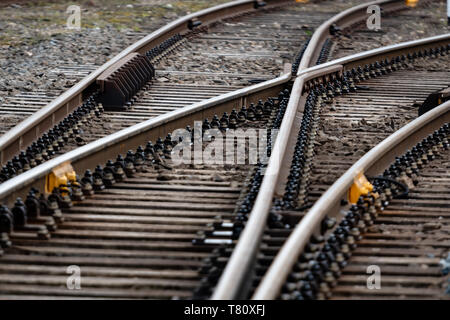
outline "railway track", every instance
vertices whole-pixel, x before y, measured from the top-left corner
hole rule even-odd
[[[160,164],[154,159],[150,160],[151,154],[156,156],[159,145],[155,144],[154,148],[147,146],[142,152],[146,154],[144,163],[135,167],[136,173],[112,184],[108,182],[105,190],[98,190],[84,201],[74,201],[73,206],[63,209],[64,221],[56,230],[52,230],[50,239],[37,240],[35,230],[25,230],[40,220],[29,216],[27,224],[9,234],[10,241],[14,244],[2,258],[0,298],[37,298],[42,299],[63,297],[166,299],[192,298],[192,294],[202,279],[201,268],[204,259],[210,257],[215,248],[214,242],[230,242],[234,241],[235,208],[249,170],[253,170],[251,165],[194,165],[172,166],[169,158]],[[277,106],[281,112],[287,103],[288,94],[282,94],[279,101],[267,111],[270,119],[250,120],[237,127],[246,129],[270,125],[277,117]],[[60,285],[67,279],[66,270],[68,265],[82,266],[83,280],[83,290],[68,290]],[[223,226],[221,233],[217,234],[215,225]],[[31,193],[31,197],[38,201],[40,195]],[[12,210],[12,214],[21,206],[17,204]],[[95,180],[90,186],[99,189]],[[104,178],[107,167],[101,172]],[[46,217],[49,212],[39,212]],[[118,180],[118,173],[111,174]],[[84,190],[89,186],[82,183]],[[97,167],[94,176],[100,172]],[[48,237],[40,233],[41,238]]]
[[[199,298],[249,297],[292,229],[279,225],[291,218],[292,227],[304,213],[295,209],[299,202],[275,201],[275,210],[269,214],[273,195],[267,196],[266,183],[274,185],[273,178],[289,176],[286,170],[273,170],[273,157],[266,164],[226,165],[196,165],[174,166],[169,155],[177,143],[169,134],[175,129],[193,125],[194,120],[204,121],[200,132],[217,127],[223,134],[236,127],[243,129],[280,128],[280,135],[276,142],[270,140],[266,150],[270,154],[283,155],[285,162],[292,152],[280,149],[280,145],[288,145],[286,132],[295,116],[300,119],[296,103],[308,101],[305,92],[320,94],[325,101],[338,94],[338,89],[324,90],[319,85],[331,81],[351,90],[357,81],[357,94],[369,92],[376,97],[372,109],[389,98],[381,93],[386,84],[378,80],[382,73],[393,73],[385,76],[398,86],[398,99],[405,94],[404,82],[410,72],[420,72],[404,64],[412,65],[422,58],[405,55],[426,51],[425,70],[430,56],[447,62],[448,37],[442,36],[365,53],[304,71],[326,56],[326,49],[318,50],[329,36],[331,24],[349,26],[364,18],[366,6],[362,5],[330,20],[320,26],[301,57],[297,79],[291,84],[289,74],[215,97],[173,110],[159,110],[160,116],[141,122],[142,118],[129,112],[116,116],[117,124],[125,115],[140,123],[106,136],[97,131],[92,122],[83,121],[71,131],[90,130],[93,142],[76,149],[65,146],[60,149],[62,154],[14,177],[0,187],[0,198],[4,204],[0,213],[2,224],[1,242],[5,252],[0,259],[0,268],[6,275],[0,278],[0,295],[1,299],[34,298]],[[392,104],[403,112],[394,128],[413,118],[411,103],[424,99],[428,92],[444,87],[448,72],[436,72],[427,82],[427,88],[403,99],[401,105]],[[133,112],[144,113],[144,118],[158,115],[157,111],[139,110],[135,107],[157,91],[167,90],[167,85],[144,87],[147,91],[133,98]],[[81,267],[83,280],[83,290],[67,290],[67,269],[69,265]],[[348,104],[354,93],[341,97],[323,114],[339,124],[343,119],[339,103]],[[383,117],[382,111],[371,115],[372,119],[361,121],[370,112],[355,109],[353,122],[370,125]],[[179,97],[170,97],[169,106],[186,99],[180,87],[191,96],[197,95],[187,83],[173,85]],[[74,89],[44,110],[50,114],[80,93]],[[98,104],[93,102],[95,95],[89,101],[90,116],[105,115]],[[230,272],[236,264],[234,256],[241,257],[239,274],[229,281]],[[240,248],[248,245],[248,234],[253,234],[254,245],[248,246],[251,254],[241,255]],[[390,10],[401,8],[398,1],[381,2]],[[359,65],[363,66],[362,75],[344,73]],[[305,115],[313,117],[311,123],[319,113],[306,107]],[[250,281],[240,281],[246,272],[256,272],[256,277],[249,277]],[[380,57],[389,58],[382,66],[374,66]],[[387,135],[384,127],[377,131],[380,140]],[[362,143],[370,147],[373,138],[370,134]],[[369,80],[364,83],[366,63],[373,64],[367,71]],[[50,197],[44,196],[42,190],[52,188]],[[255,232],[255,218],[263,225]],[[67,162],[71,164],[79,175],[77,179]],[[294,125],[292,130],[301,130],[299,121]],[[257,254],[263,232],[261,252],[263,256]],[[221,87],[206,85],[212,92]],[[267,203],[261,209],[261,196]],[[228,34],[237,28],[231,24]]]
[[[448,72],[445,66],[449,64],[446,57],[436,63],[444,67],[439,71],[434,70],[434,62],[430,65],[424,64],[423,69],[416,70],[411,66],[380,78],[363,81],[358,85],[360,90],[336,98],[329,104],[324,105],[319,114],[317,138],[314,143],[314,161],[311,166],[309,185],[299,206],[312,204],[354,163],[378,143],[418,116],[418,105],[422,104],[431,93],[445,89],[450,85]]]
[[[282,159],[270,160],[267,170],[273,174],[265,176],[246,227],[229,261],[213,297],[219,299],[237,297],[249,297],[257,286],[261,288],[254,293],[255,298],[274,298],[273,293],[281,288],[275,278],[286,279],[280,271],[294,257],[298,257],[298,264],[303,268],[292,273],[297,284],[282,288],[289,291],[282,298],[327,298],[326,292],[319,291],[320,280],[315,284],[314,272],[321,273],[320,264],[315,260],[325,239],[320,230],[315,233],[320,223],[307,227],[303,225],[305,218],[312,214],[309,208],[318,204],[316,200],[326,191],[320,199],[324,198],[330,190],[330,185],[354,163],[377,143],[416,116],[418,112],[418,106],[413,104],[425,99],[428,94],[436,90],[448,87],[448,73],[428,72],[429,80],[421,79],[422,88],[412,91],[404,87],[407,82],[414,84],[410,78],[405,83],[405,76],[414,74],[412,68],[403,74],[396,65],[384,70],[380,64],[388,57],[391,62],[393,52],[388,49],[382,53],[378,50],[337,60],[308,70],[317,70],[310,73],[306,71],[304,78],[297,78],[283,124],[273,152],[283,155]],[[407,61],[413,65],[421,60],[418,52],[414,53],[416,41],[395,50],[406,50],[393,61]],[[299,238],[307,239],[306,253],[302,255],[286,251],[285,247],[295,247],[295,241],[299,242]],[[238,286],[230,283],[230,279],[244,277],[244,272],[253,273],[253,277],[246,281],[247,290],[242,296],[242,283]],[[311,295],[304,295],[298,291],[304,283],[315,285]],[[250,247],[256,251],[254,260],[241,254],[245,251]],[[334,228],[334,219],[324,220],[323,227]],[[364,79],[375,78],[366,85],[358,73],[365,74]],[[257,221],[267,220],[276,222],[266,225]],[[351,74],[356,74],[356,83],[351,81]],[[302,230],[306,235],[296,231],[303,224]],[[376,65],[377,60],[380,69],[367,67]],[[448,59],[444,57],[443,65],[448,64]],[[276,255],[282,255],[283,259],[276,260]],[[258,231],[261,238],[254,240]],[[338,213],[335,219],[342,219]],[[348,94],[352,89],[357,92]],[[303,119],[297,123],[296,118]],[[264,276],[270,266],[268,275]],[[386,124],[386,114],[389,120]],[[292,132],[298,132],[293,137]]]
[[[419,39],[428,36],[432,36],[447,33],[447,29],[441,22],[439,18],[439,12],[443,12],[445,5],[445,1],[439,1],[425,2],[419,1],[416,7],[406,10],[398,11],[394,13],[382,13],[380,30],[370,30],[365,23],[356,24],[351,29],[347,29],[336,35],[331,39],[333,46],[327,61],[333,60],[361,52],[397,43]],[[419,23],[424,28],[416,28]]]
[[[17,225],[17,211],[24,208],[19,200],[11,211],[6,207],[2,208],[3,228],[7,217],[15,216],[14,231],[7,236],[3,233],[3,246],[8,247],[12,242],[11,255],[5,258],[2,271],[12,277],[5,276],[2,282],[2,298],[98,297],[105,298],[190,298],[202,278],[198,270],[204,258],[210,256],[214,246],[198,237],[206,234],[215,238],[213,224],[233,224],[235,205],[238,199],[250,166],[228,166],[219,171],[217,167],[205,166],[191,166],[171,168],[169,159],[162,160],[156,150],[167,151],[167,139],[161,144],[153,140],[154,147],[144,144],[142,149],[131,155],[134,161],[122,160],[129,165],[135,165],[138,170],[133,176],[114,184],[104,179],[108,164],[103,172],[97,167],[92,177],[88,170],[80,183],[82,193],[89,195],[92,188],[97,189],[95,195],[84,201],[72,201],[60,193],[46,200],[35,191],[28,195],[26,208],[30,211],[29,202],[46,203],[51,208],[32,213],[21,226]],[[151,94],[145,93],[147,99],[153,94],[167,100],[167,109],[179,107],[237,88],[213,86],[208,83],[201,88],[187,84],[152,86]],[[61,288],[60,281],[65,278],[66,265],[70,260],[72,265],[86,265],[86,280],[83,291],[67,291],[66,287]],[[288,97],[281,94],[276,102],[268,102],[269,110],[264,105],[264,115],[258,115],[257,124],[261,124],[261,117],[277,117],[276,106]],[[257,111],[251,105],[249,111],[243,109],[237,114],[229,116],[249,127],[254,120],[248,113]],[[283,88],[288,77],[285,76],[266,87],[262,97]],[[138,100],[135,104],[134,114],[123,113],[122,117],[138,122],[142,119],[137,116],[136,106],[144,101]],[[241,96],[249,95],[258,90],[246,90],[235,98],[241,105]],[[146,154],[144,164],[137,165],[136,156]],[[216,101],[218,111],[223,109],[219,102],[227,103],[229,98]],[[233,228],[225,226],[226,230],[218,234],[233,234]],[[115,169],[113,176],[115,180],[123,180]],[[98,135],[91,131],[94,140],[100,138],[103,132]],[[193,112],[206,108],[200,103]],[[107,183],[108,188],[100,192],[102,183]],[[234,241],[228,235],[228,239],[215,239],[224,242]],[[152,112],[166,113],[171,110],[160,109]],[[220,128],[224,131],[223,122],[225,115],[220,120]],[[173,97],[166,97],[169,86]],[[60,213],[58,208],[63,210],[64,222]],[[78,188],[78,200],[82,197]],[[156,158],[148,159],[153,153]],[[161,133],[160,129],[156,128],[156,133]],[[176,100],[182,104],[176,106]],[[118,158],[115,164],[122,162]],[[116,112],[115,119],[120,119]],[[121,169],[127,171],[126,165]]]
[[[272,1],[275,7],[266,9],[262,7],[258,11],[251,13],[235,10],[232,18],[214,19],[210,25],[201,26],[184,34],[175,33],[156,51],[153,47],[147,52],[155,69],[155,74],[145,87],[136,94],[128,108],[112,111],[108,109],[87,117],[87,121],[78,121],[79,134],[71,134],[62,147],[47,154],[57,156],[85,144],[151,118],[252,84],[274,78],[284,71],[284,64],[292,61],[294,56],[301,48],[314,30],[320,23],[341,10],[352,6],[352,2],[339,1],[331,3],[295,3],[284,1]],[[27,96],[21,94],[0,107],[0,114],[7,116],[4,120],[8,124],[3,132],[17,124],[20,120],[47,105],[49,96],[45,95],[41,100],[37,95]],[[71,75],[84,75],[86,70],[93,70],[88,66],[81,66],[81,70],[68,67],[56,71]],[[1,162],[5,164],[11,157],[5,155]],[[22,149],[29,145],[29,141],[22,141]],[[28,149],[28,158],[32,157],[33,151]],[[61,131],[55,122],[54,130]]]
[[[407,125],[383,141],[368,153],[343,175],[339,179],[331,189],[335,196],[327,192],[312,209],[312,213],[317,213],[317,207],[324,204],[323,199],[328,201],[324,213],[328,213],[328,218],[341,204],[334,202],[348,191],[343,180],[353,177],[365,167],[371,172],[386,168],[380,177],[373,180],[375,189],[358,199],[358,203],[342,213],[338,228],[325,235],[327,239],[324,245],[320,245],[315,255],[321,268],[311,268],[315,278],[320,272],[323,278],[316,283],[307,281],[298,282],[298,275],[304,272],[305,258],[312,251],[305,250],[283,285],[281,299],[309,299],[314,297],[340,299],[448,299],[448,280],[446,276],[448,268],[447,224],[448,202],[445,195],[442,191],[446,184],[446,170],[448,166],[449,103],[447,102]],[[273,284],[273,274],[268,274],[265,282],[254,297],[259,298],[273,296],[285,279],[275,284],[278,288],[272,291],[263,285]],[[318,219],[318,215],[309,215],[298,225],[299,229],[308,220],[307,229],[317,229],[318,225],[311,224],[312,219]],[[375,281],[370,281],[369,277],[376,268],[380,277]],[[286,262],[286,256],[282,253],[274,263]],[[288,242],[299,235],[296,231]],[[286,244],[285,249],[292,246],[292,242]],[[332,256],[337,257],[332,261],[327,260]],[[386,181],[398,181],[395,183],[386,183]],[[304,240],[298,243],[302,247]],[[275,264],[271,271],[275,271]],[[313,259],[311,265],[317,260]]]
[[[57,156],[89,142],[150,118],[229,92],[256,82],[260,82],[275,77],[284,70],[284,64],[293,61],[294,55],[301,50],[309,36],[320,23],[340,10],[353,5],[347,2],[319,3],[314,2],[309,4],[294,4],[238,17],[212,23],[210,27],[201,27],[196,31],[190,31],[184,35],[177,34],[169,39],[171,44],[158,52],[158,57],[152,58],[152,64],[156,68],[154,78],[133,99],[133,106],[121,111],[99,111],[78,121],[77,126],[80,133],[69,132],[69,136],[60,147],[45,153],[44,158]],[[22,93],[10,98],[0,109],[0,114],[4,115],[5,126],[1,129],[0,133],[5,133],[25,117],[37,112],[51,100],[55,98],[55,92]],[[15,156],[19,156],[16,146],[8,146],[20,141],[22,151],[26,152],[25,157],[31,160],[37,149],[45,149],[45,143],[38,148],[36,144],[25,150],[33,142],[27,137],[32,135],[36,141],[36,133],[30,131],[19,140],[17,134],[5,135],[0,140],[0,149],[3,149],[1,161],[4,165]],[[93,64],[83,66],[63,66],[54,73],[74,77],[73,82],[79,81],[97,68]],[[395,32],[394,22],[398,15],[397,11],[390,13],[386,10],[384,21],[384,33]],[[429,8],[429,15],[440,9],[438,5],[425,2],[420,6]],[[372,43],[371,34],[357,39],[362,43]],[[57,139],[57,134],[48,134],[40,137],[50,140]],[[62,135],[62,130],[55,119],[53,129]],[[38,127],[35,120],[33,131],[41,132],[46,123]],[[414,21],[416,15],[405,16],[405,22]],[[15,154],[7,149],[16,149]],[[20,172],[20,168],[13,169]],[[300,18],[302,23],[298,24]]]
[[[433,160],[424,164],[415,177],[414,187],[409,192],[408,199],[393,199],[385,209],[378,215],[373,224],[360,240],[356,242],[357,247],[353,252],[335,286],[331,291],[331,299],[447,299],[448,281],[444,271],[445,265],[448,255],[448,197],[445,191],[448,187],[449,153],[448,149],[436,153]],[[381,285],[379,289],[371,290],[367,289],[367,269],[368,265],[377,265],[381,272]]]
[[[413,67],[409,67],[382,77],[361,82],[356,86],[360,89],[353,93],[345,94],[336,98],[331,103],[323,105],[317,115],[317,126],[316,137],[310,139],[310,148],[306,149],[312,156],[308,159],[305,154],[303,173],[300,178],[289,178],[283,196],[275,196],[274,204],[271,213],[279,222],[268,228],[263,236],[262,245],[262,256],[258,269],[258,274],[263,275],[268,268],[267,261],[272,261],[278,252],[278,248],[290,234],[292,227],[298,223],[308,210],[336,180],[360,158],[378,143],[413,119],[417,117],[417,108],[414,104],[418,102],[422,103],[431,93],[449,87],[449,75],[448,71],[438,72],[415,72]],[[419,83],[414,84],[414,79],[421,79]],[[298,184],[298,188],[288,188]],[[294,170],[291,164],[291,175]]]
[[[324,105],[319,115],[317,137],[313,144],[314,158],[300,181],[300,191],[295,205],[288,204],[286,210],[286,192],[283,198],[279,197],[274,213],[280,214],[289,225],[295,225],[308,210],[338,178],[364,155],[378,143],[416,117],[418,112],[416,102],[423,102],[431,92],[439,91],[448,86],[448,72],[426,72],[426,76],[420,70],[417,74],[411,67],[406,69],[375,80],[364,81],[360,83],[362,89],[356,92],[336,98],[330,105]],[[270,237],[277,237],[280,244],[283,238],[290,233],[286,230],[272,228],[265,236]],[[367,249],[366,253],[368,261],[372,259],[373,252]],[[445,201],[436,202],[441,204],[441,210],[445,211]],[[278,252],[267,245],[268,250],[273,254]],[[422,79],[415,87],[414,79]],[[364,257],[355,257],[356,261],[363,261]],[[393,257],[392,264],[396,263]],[[383,219],[379,223],[385,223]]]

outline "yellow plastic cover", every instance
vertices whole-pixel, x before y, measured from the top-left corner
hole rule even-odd
[[[361,195],[366,195],[373,190],[373,186],[367,179],[363,173],[358,173],[354,179],[354,182],[349,191],[349,199],[350,203],[355,204],[356,204],[358,200]]]
[[[67,185],[69,181],[73,181],[72,182],[76,180],[76,174],[70,162],[66,162],[54,168],[51,173],[46,176],[45,193],[52,193],[53,189],[58,187],[62,185]]]

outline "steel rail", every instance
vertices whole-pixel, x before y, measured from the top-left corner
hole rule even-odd
[[[418,48],[424,49],[438,45],[450,43],[450,32],[449,34],[393,45],[349,56],[321,65],[308,69],[300,70],[299,75],[295,81],[291,92],[291,96],[276,140],[273,149],[262,184],[247,223],[231,256],[213,295],[212,299],[232,299],[238,296],[243,280],[248,276],[259,246],[272,203],[273,196],[277,193],[277,188],[288,174],[290,159],[288,149],[290,140],[295,138],[291,133],[295,124],[295,117],[301,117],[304,100],[304,87],[309,80],[316,78],[325,78],[329,75],[342,72],[356,65],[375,62],[379,58],[393,57]]]
[[[375,56],[381,56],[389,59],[403,53],[407,53],[415,49],[425,49],[433,47],[442,41],[443,44],[450,41],[450,33],[409,41],[366,51],[340,58],[299,71],[297,76],[300,77],[310,73],[329,68],[330,66],[343,65],[345,71],[359,65],[373,62]]]
[[[305,69],[314,66],[317,59],[320,53],[320,49],[323,45],[326,39],[330,37],[331,33],[330,34],[331,29],[334,25],[340,28],[345,28],[362,21],[362,17],[367,17],[367,8],[371,5],[378,5],[386,12],[402,9],[406,7],[405,1],[393,0],[379,0],[361,4],[343,11],[321,24],[319,28],[317,28],[312,37],[308,46],[305,51],[299,66],[298,75]]]
[[[435,130],[439,128],[445,123],[450,121],[450,100],[421,116],[398,130],[369,151],[337,180],[320,198],[303,218],[293,231],[291,235],[281,249],[251,299],[275,299],[279,293],[284,283],[305,246],[309,241],[311,235],[326,215],[341,208],[341,199],[345,198],[356,176],[361,172],[371,175],[378,174],[388,167],[395,159],[395,157],[405,152]]]
[[[93,164],[102,163],[111,156],[123,153],[149,140],[154,139],[176,129],[219,112],[228,111],[235,107],[276,93],[282,85],[290,80],[291,76],[287,74],[275,79],[198,103],[191,106],[147,121],[121,131],[49,161],[10,180],[5,185],[0,186],[0,200],[10,203],[18,196],[23,196],[32,185],[42,190],[45,183],[45,176],[52,171],[54,167],[68,161],[72,163],[77,171],[82,171],[88,168],[92,168]],[[344,66],[338,64],[320,68],[312,75],[301,75],[294,84],[293,95],[289,104],[285,117],[291,119],[290,125],[283,124],[279,136],[290,136],[298,105],[301,101],[301,94],[304,82],[299,84],[299,80],[306,81],[315,76],[343,71]],[[116,57],[100,68],[106,67],[101,71],[96,71],[84,79],[76,87],[84,82],[85,86],[77,91],[73,88],[48,105],[57,108],[69,110],[69,104],[66,105],[74,95],[82,93],[95,79],[99,74],[120,59]],[[285,151],[288,145],[288,140],[284,141],[277,139],[273,152],[277,157],[271,157],[266,177],[274,176],[278,179],[281,166]],[[121,58],[129,53],[134,52],[129,48],[146,51],[148,47],[154,46],[150,42],[156,39],[165,40],[155,36],[152,40],[144,41],[154,34],[152,34],[125,50]],[[270,194],[268,208],[262,205],[261,209],[268,210],[275,190],[263,189],[266,195]],[[234,3],[254,4],[256,1],[235,1]],[[267,1],[275,4],[284,3],[288,1]],[[236,15],[228,11],[226,16],[220,18]],[[56,115],[50,111],[50,115],[54,121]],[[48,114],[44,114],[40,119],[48,119]],[[19,139],[18,144],[23,143],[23,134]],[[137,44],[141,42],[141,48],[136,49]],[[230,4],[222,5],[229,9]],[[380,2],[394,2],[392,1],[376,1]],[[172,26],[172,32],[177,26]],[[209,11],[217,7],[202,11]],[[183,22],[190,22],[192,18]],[[170,24],[162,29],[169,28]],[[266,220],[262,219],[264,226]],[[39,132],[39,126],[35,131]],[[186,19],[188,16],[178,20]],[[364,58],[369,59],[370,55]],[[217,21],[217,17],[212,20]],[[160,37],[165,37],[161,33]],[[261,193],[257,200],[261,198]],[[19,125],[25,123],[28,119]]]
[[[164,136],[176,129],[183,128],[197,120],[201,121],[205,118],[237,108],[278,94],[284,84],[291,80],[291,74],[287,73],[277,78],[215,97],[148,120],[117,132],[50,160],[15,177],[0,185],[0,201],[10,205],[18,196],[25,197],[30,187],[35,187],[40,190],[44,190],[46,176],[57,166],[67,162],[71,163],[76,172],[83,172],[87,169],[92,168],[110,158],[114,158],[119,154],[123,154],[130,149],[134,149],[150,140],[156,140],[159,136]]]
[[[248,276],[260,242],[277,184],[283,170],[282,164],[288,145],[301,97],[303,85],[303,80],[297,78],[293,86],[289,103],[277,139],[275,143],[261,187],[245,228],[214,292],[212,299],[231,299],[238,297],[243,285],[244,279]],[[302,58],[297,75],[301,75],[310,72],[308,68],[318,56],[325,39],[330,36],[330,27],[333,25],[341,27],[347,27],[358,22],[363,21],[366,16],[367,7],[371,5],[381,5],[385,11],[397,10],[404,7],[404,2],[396,0],[374,1],[359,5],[346,10],[326,21],[315,31]],[[319,69],[329,72],[340,72],[342,68],[337,64],[329,64]],[[286,169],[283,174],[287,175]],[[331,70],[326,69],[331,66]]]
[[[262,2],[266,3],[265,8],[273,7],[283,5],[293,0],[238,0],[216,6],[193,13],[180,18],[164,26],[128,47],[79,82],[47,105],[20,123],[2,136],[0,138],[0,165],[3,164],[60,121],[82,103],[84,91],[96,82],[97,77],[110,67],[129,54],[135,52],[143,53],[161,43],[165,40],[176,34],[184,34],[190,31],[189,27],[190,21],[201,21],[203,26],[228,18],[245,13],[253,12],[259,10],[262,6]]]

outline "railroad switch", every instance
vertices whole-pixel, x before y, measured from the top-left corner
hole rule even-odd
[[[360,173],[354,178],[354,182],[349,191],[349,199],[350,203],[355,204],[356,204],[358,200],[361,195],[365,196],[366,195],[373,190],[373,186],[362,173]]]

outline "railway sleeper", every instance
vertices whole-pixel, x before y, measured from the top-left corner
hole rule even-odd
[[[160,138],[154,143],[149,141],[145,147],[138,147],[136,151],[128,151],[125,157],[119,155],[115,160],[108,160],[104,167],[99,165],[93,170],[86,170],[84,176],[80,177],[72,174],[65,184],[56,185],[48,196],[32,188],[25,202],[19,199],[11,210],[3,205],[0,210],[0,230],[2,247],[7,250],[14,246],[14,242],[33,241],[39,239],[48,239],[52,231],[57,235],[56,239],[60,241],[65,238],[67,230],[64,226],[64,221],[77,205],[88,199],[93,195],[106,189],[114,190],[114,186],[120,183],[124,183],[142,172],[144,166],[148,165],[154,168],[161,168],[171,171],[170,159],[173,148],[178,142],[170,134],[164,138]],[[191,238],[194,244],[203,252],[203,247],[216,248],[224,248],[230,253],[244,226],[261,183],[265,165],[260,163],[250,171],[233,215],[224,214],[214,217],[214,221],[206,225],[206,229]],[[280,126],[289,97],[289,89],[285,89],[276,97],[270,98],[264,103],[260,101],[247,107],[243,106],[240,110],[233,110],[229,116],[226,112],[222,117],[214,116],[211,120],[205,119],[202,126],[202,132],[212,128],[216,128],[224,132],[230,129],[242,127],[248,123],[262,123],[273,130]],[[221,257],[218,261],[209,278],[219,279],[214,274],[219,276],[226,263],[226,258]],[[270,156],[273,136],[268,136],[267,152]],[[192,132],[191,142],[195,142],[193,131],[189,126],[187,130]],[[79,238],[84,240],[89,234],[85,232]],[[212,269],[206,264],[203,271]],[[60,230],[56,230],[57,224],[62,224]],[[71,237],[75,234],[66,235]]]
[[[443,126],[396,160],[383,174],[382,179],[373,179],[374,190],[366,196],[361,196],[356,204],[351,206],[348,212],[338,225],[327,231],[325,227],[322,232],[325,239],[318,244],[314,241],[309,244],[301,255],[280,295],[280,299],[326,299],[332,296],[332,290],[337,284],[337,280],[343,273],[347,274],[352,271],[346,268],[349,259],[367,232],[374,224],[379,214],[393,202],[395,198],[405,192],[401,186],[406,177],[413,180],[425,166],[449,150],[450,123]],[[408,270],[396,271],[405,274]],[[391,257],[392,262],[397,261],[395,257]],[[437,260],[432,259],[436,265]],[[367,248],[367,244],[361,248]],[[362,255],[360,259],[366,259]],[[388,262],[388,258],[382,258]]]

